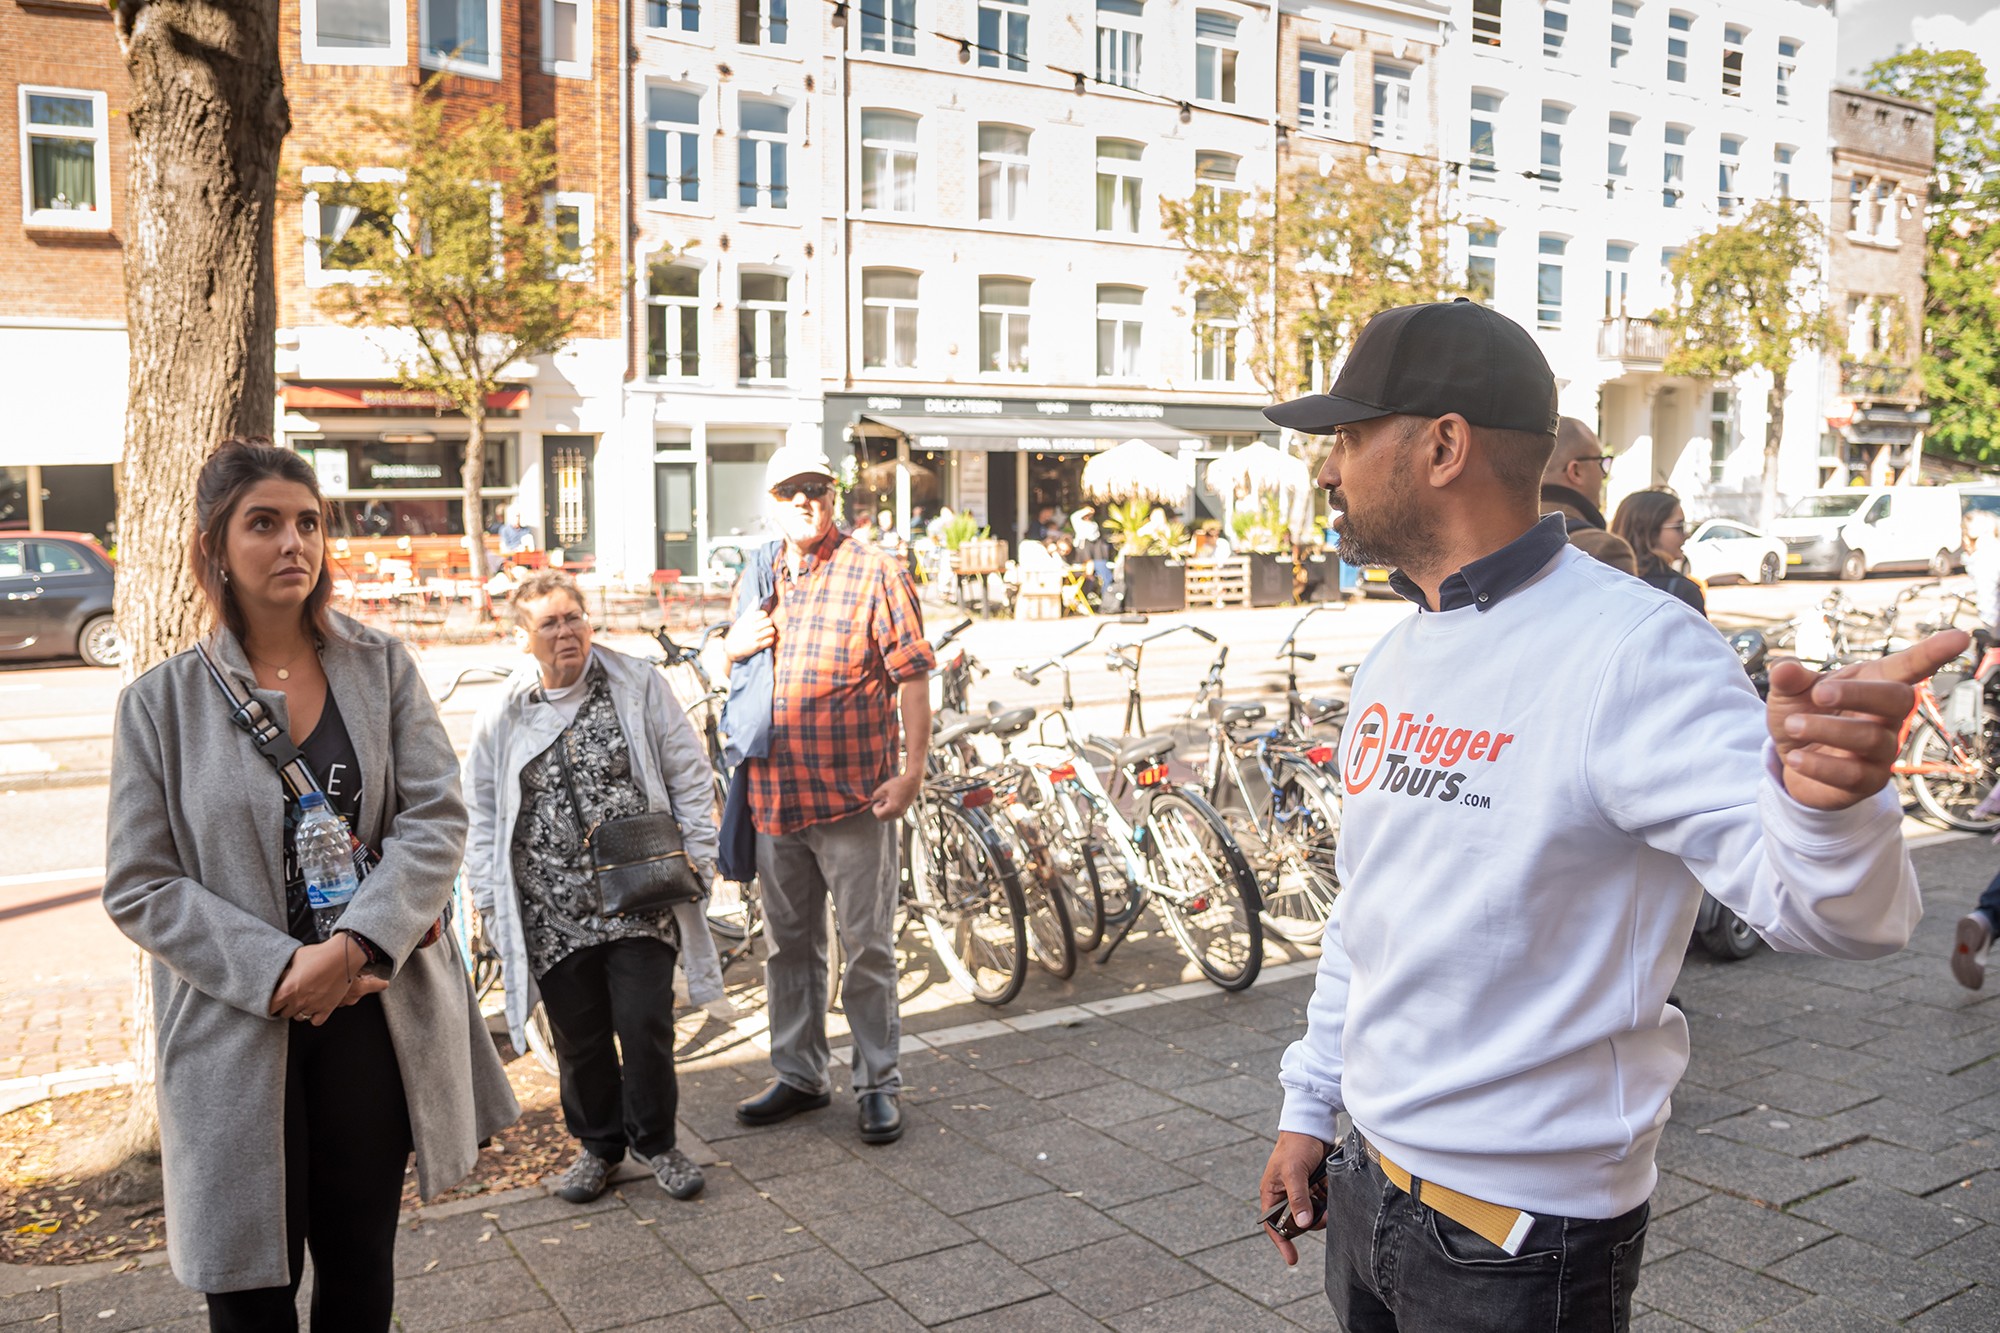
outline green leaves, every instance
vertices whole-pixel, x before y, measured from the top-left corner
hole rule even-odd
[[[1790,200],[1758,202],[1741,221],[1694,238],[1671,266],[1676,300],[1659,321],[1677,340],[1663,367],[1667,375],[1728,379],[1758,367],[1782,381],[1800,352],[1827,341],[1831,326],[1821,301],[1821,257],[1825,247],[1825,228],[1804,205]]]

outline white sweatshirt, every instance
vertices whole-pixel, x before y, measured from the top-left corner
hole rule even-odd
[[[1415,615],[1392,630],[1357,672],[1340,756],[1346,803],[1338,865],[1344,887],[1326,934],[1306,1035],[1284,1054],[1282,1128],[1332,1142],[1338,1109],[1404,1169],[1470,1195],[1541,1215],[1612,1218],[1644,1202],[1655,1185],[1654,1150],[1690,1050],[1684,1017],[1668,1005],[1704,887],[1779,949],[1851,958],[1886,956],[1905,945],[1922,911],[1892,792],[1834,814],[1803,808],[1783,791],[1761,704],[1721,635],[1684,604],[1567,546],[1527,583],[1489,606]]]

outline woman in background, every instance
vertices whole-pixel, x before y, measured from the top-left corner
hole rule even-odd
[[[1668,490],[1646,490],[1629,495],[1620,503],[1613,519],[1612,532],[1626,540],[1636,555],[1638,576],[1649,584],[1679,598],[1705,617],[1705,599],[1701,586],[1684,573],[1683,552],[1687,536],[1685,514],[1679,498]]]

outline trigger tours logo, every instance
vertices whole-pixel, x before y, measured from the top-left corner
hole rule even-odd
[[[1344,788],[1350,796],[1373,790],[1491,809],[1491,797],[1463,790],[1475,764],[1492,763],[1517,739],[1513,733],[1440,724],[1435,714],[1397,713],[1393,718],[1382,703],[1371,703],[1346,734],[1347,751],[1342,768]]]

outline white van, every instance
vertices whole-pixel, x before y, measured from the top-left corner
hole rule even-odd
[[[1879,488],[1854,487],[1813,492],[1801,496],[1767,529],[1786,543],[1788,572],[1795,574],[1824,574],[1854,581],[1883,569],[1928,570],[1939,577],[1950,573],[1958,560],[1961,543],[1961,498],[1956,488],[1899,486]]]

